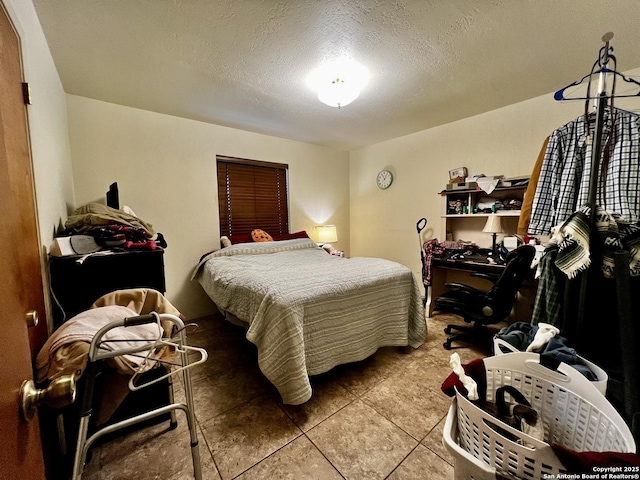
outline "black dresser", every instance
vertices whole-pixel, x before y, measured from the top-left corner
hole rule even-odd
[[[65,321],[77,314],[88,309],[102,295],[119,289],[140,288],[152,288],[164,294],[166,290],[164,267],[164,249],[150,250],[111,251],[107,255],[95,254],[85,257],[78,255],[59,257],[51,256],[49,261],[51,291],[53,303],[53,325],[55,329]]]
[[[148,250],[113,251],[106,255],[51,257],[49,263],[51,292],[53,303],[53,327],[57,327],[77,314],[88,309],[102,295],[116,290],[134,288],[152,288],[165,294],[164,249]],[[49,448],[56,457],[51,473],[54,478],[69,478],[71,475],[79,424],[79,401],[58,410],[41,408],[40,423],[46,437],[52,439]],[[107,425],[169,403],[169,385],[166,379],[139,391],[130,392],[109,420]],[[108,440],[146,425],[168,420],[170,415],[165,414],[108,435],[103,439]],[[142,378],[148,380],[166,373],[166,369],[162,367],[144,373]],[[96,377],[96,400],[102,393],[103,373]],[[77,387],[79,393],[85,389],[85,377],[79,377]],[[90,435],[96,428],[92,423],[89,427]]]

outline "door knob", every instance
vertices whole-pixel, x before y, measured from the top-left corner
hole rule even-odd
[[[38,314],[36,310],[32,310],[28,312],[27,313],[25,319],[29,328],[37,326],[39,321],[38,316]]]
[[[51,408],[60,408],[69,405],[75,401],[76,393],[76,381],[74,375],[65,375],[52,380],[50,384],[45,388],[41,389],[36,388],[33,380],[27,380],[23,382],[20,392],[20,411],[23,418],[28,421],[32,419],[35,412],[39,406],[45,405]]]

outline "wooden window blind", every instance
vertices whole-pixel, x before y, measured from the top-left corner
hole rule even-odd
[[[287,179],[288,164],[275,163],[221,156],[217,156],[217,172],[220,230],[221,236],[229,235],[248,234],[255,229],[261,229],[272,235],[276,234],[289,233],[288,212]]]

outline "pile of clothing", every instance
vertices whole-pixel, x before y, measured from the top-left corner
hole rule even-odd
[[[423,244],[423,250],[422,254],[423,264],[423,283],[426,289],[432,284],[432,277],[431,273],[432,267],[432,262],[434,258],[445,259],[451,258],[455,255],[466,252],[473,253],[478,252],[478,247],[475,245],[462,243],[448,240],[440,243],[437,238],[429,240]]]
[[[517,322],[503,328],[496,334],[496,338],[500,339],[505,341],[515,348],[520,351],[539,353],[543,359],[551,359],[556,362],[562,362],[573,367],[591,381],[598,380],[597,375],[581,362],[577,351],[566,344],[566,338],[559,335],[559,330],[556,326],[544,323],[533,325],[523,322]]]
[[[90,203],[77,209],[70,215],[65,223],[65,231],[62,236],[79,235],[91,237],[99,249],[103,247],[112,248],[116,247],[126,249],[149,249],[154,250],[159,247],[163,248],[167,246],[162,234],[155,231],[152,225],[138,218],[131,210],[126,207],[122,210],[115,209],[99,203]]]

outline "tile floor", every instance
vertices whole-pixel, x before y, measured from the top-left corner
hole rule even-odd
[[[325,374],[312,378],[314,394],[311,400],[300,406],[283,405],[276,390],[262,375],[257,366],[255,347],[244,339],[244,332],[216,315],[198,319],[199,330],[189,336],[189,344],[206,348],[210,355],[207,362],[193,369],[193,382],[203,478],[213,480],[292,479],[352,480],[453,479],[452,459],[442,444],[442,429],[450,401],[440,390],[440,385],[450,372],[449,353],[442,346],[445,324],[459,319],[446,315],[437,315],[428,320],[429,340],[420,348],[406,354],[395,348],[383,348],[365,361],[338,367]],[[166,422],[142,429],[94,448],[91,460],[85,469],[83,478],[93,480],[135,479],[139,480],[156,479],[179,480],[193,478],[188,431],[184,415],[178,412],[178,429],[168,432]],[[477,349],[462,348],[457,350],[464,363],[485,355]]]

